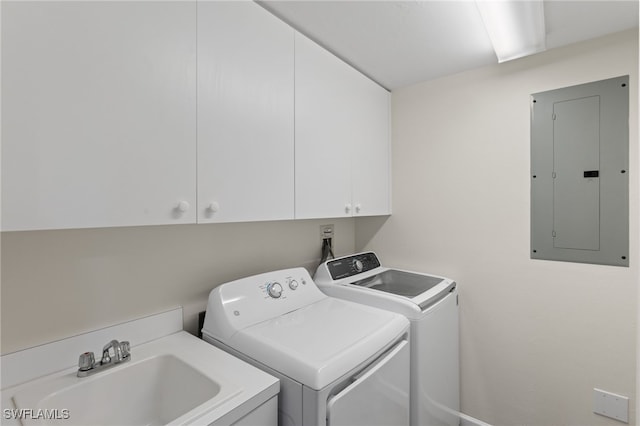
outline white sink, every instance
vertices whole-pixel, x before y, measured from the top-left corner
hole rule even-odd
[[[252,387],[257,385],[256,390],[270,388],[272,394],[277,393],[278,381],[220,350],[184,332],[181,332],[132,348],[130,361],[83,378],[76,377],[76,368],[53,374],[3,391],[11,395],[11,400],[16,410],[25,410],[19,421],[24,425],[142,425],[213,424],[247,398],[252,391]],[[48,415],[59,419],[45,419]]]
[[[137,362],[131,361],[86,378],[79,379],[65,375],[51,381],[45,386],[34,386],[16,394],[13,398],[19,410],[32,408],[50,410],[65,408],[69,413],[70,419],[74,424],[111,425],[165,425],[219,394],[221,389],[220,385],[173,355],[161,355]]]

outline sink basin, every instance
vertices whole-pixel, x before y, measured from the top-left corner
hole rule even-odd
[[[119,426],[138,425],[230,425],[269,402],[268,416],[277,417],[277,395],[279,388],[278,380],[209,344],[185,332],[179,332],[132,348],[130,361],[82,378],[77,377],[77,367],[70,368],[1,390],[4,424],[29,426],[34,425],[115,425]],[[272,424],[259,419],[255,424]]]
[[[145,359],[139,362],[132,361],[104,372],[98,373],[87,378],[61,377],[59,381],[53,381],[49,386],[26,390],[15,395],[14,402],[19,409],[68,410],[70,421],[75,424],[110,425],[164,425],[172,421],[220,393],[220,385],[173,355],[163,355]],[[45,396],[51,389],[51,385],[60,388]]]

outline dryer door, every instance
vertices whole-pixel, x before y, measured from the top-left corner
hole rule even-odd
[[[339,393],[329,398],[327,405],[327,426],[364,426],[409,425],[409,394],[410,384],[409,375],[410,355],[408,342],[403,340],[371,365],[357,375],[353,377],[353,382]]]

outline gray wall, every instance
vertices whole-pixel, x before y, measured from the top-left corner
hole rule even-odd
[[[638,33],[631,31],[561,49],[404,88],[393,92],[393,215],[387,219],[359,219],[356,223],[356,246],[378,251],[385,263],[452,276],[460,285],[461,323],[461,400],[463,412],[497,425],[615,425],[620,423],[592,413],[592,388],[597,387],[635,399],[638,280]],[[631,99],[630,112],[630,268],[532,260],[529,256],[529,217],[530,207],[529,94],[616,76],[630,74]],[[635,417],[632,403],[631,425]]]
[[[354,219],[315,220],[199,225],[183,225],[25,232],[6,232],[2,234],[1,341],[3,354],[179,306],[184,306],[186,328],[194,334],[197,327],[197,313],[205,309],[209,290],[222,283],[253,274],[303,265],[313,273],[320,259],[320,224],[335,223],[335,253],[347,254],[354,251]]]

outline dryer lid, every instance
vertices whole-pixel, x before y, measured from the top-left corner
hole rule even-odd
[[[353,369],[361,365],[394,342],[408,330],[409,323],[407,319],[398,314],[343,300],[328,297],[320,301],[281,316],[241,330],[232,336],[226,344],[248,356],[313,389],[318,390],[322,389]]]

